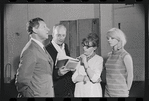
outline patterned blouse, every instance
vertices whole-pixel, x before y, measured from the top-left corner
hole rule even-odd
[[[128,97],[129,91],[128,92],[127,79],[127,71],[123,60],[124,60],[125,55],[129,55],[129,54],[126,50],[122,49],[119,50],[114,52],[113,51],[109,53],[109,57],[106,62],[105,64],[106,70],[106,80],[105,93],[105,97]]]

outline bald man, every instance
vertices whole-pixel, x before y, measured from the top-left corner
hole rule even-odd
[[[68,55],[66,56],[70,56],[70,55],[67,44],[65,43],[64,43],[66,36],[66,30],[65,26],[61,24],[58,24],[53,27],[53,31],[52,36],[53,38],[50,44],[47,45],[46,48],[49,53],[51,56],[53,60],[55,65],[54,64],[53,71],[53,77],[54,87],[55,97],[73,97],[74,95],[74,88],[75,86],[71,79],[73,73],[71,73],[73,72],[64,68],[56,68],[56,61],[62,57]]]

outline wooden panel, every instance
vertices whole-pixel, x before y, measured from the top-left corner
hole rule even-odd
[[[77,21],[75,20],[71,20],[73,21],[61,21],[60,23],[64,24],[65,28],[66,26],[67,31],[67,35],[65,41],[65,43],[69,44],[68,45],[71,57],[75,57],[73,58],[77,57],[76,53],[77,55],[76,51],[78,50],[76,49],[77,43]]]
[[[69,21],[69,48],[71,57],[76,58],[77,56],[77,21],[76,20],[74,21]]]
[[[79,20],[63,21],[59,22],[65,25],[67,29],[67,36],[65,42],[69,45],[70,55],[75,58],[76,57],[77,57],[81,54],[83,53],[83,48],[81,44],[83,38],[87,37],[88,34],[92,32],[95,32],[98,36],[99,34],[99,38],[100,38],[99,29],[99,19],[79,19]],[[98,48],[96,53],[100,55],[101,53],[100,49],[101,49],[99,44],[99,47],[100,48]],[[99,39],[99,43],[100,43],[100,41]]]
[[[92,22],[92,32],[96,33],[98,35],[99,39],[99,45],[96,51],[97,54],[100,55],[101,55],[101,41],[100,36],[101,36],[99,32],[99,27],[100,29],[99,23],[99,19],[97,18],[98,19],[93,19]]]
[[[88,34],[92,32],[92,20],[90,19],[79,19],[78,22],[78,39],[80,40],[78,40],[80,48],[80,54],[78,55],[83,54],[83,48],[81,44],[83,38],[86,38]]]
[[[5,18],[6,18],[5,22],[6,21],[5,25],[4,25],[7,30],[4,32],[7,32],[3,34],[5,34],[7,38],[4,39],[7,39],[7,43],[9,44],[5,45],[8,47],[4,49],[9,49],[3,52],[8,52],[4,54],[7,54],[8,58],[9,59],[4,61],[8,61],[5,63],[10,63],[11,65],[11,78],[14,78],[14,76],[18,67],[19,59],[20,54],[23,48],[27,42],[28,40],[28,34],[26,30],[26,24],[28,20],[27,19],[27,5],[25,4],[10,4],[6,9],[6,13]]]
[[[101,47],[100,43],[101,41],[100,40],[99,25],[99,19],[82,19],[78,20],[78,32],[79,40],[80,50],[80,54],[84,53],[83,52],[83,48],[81,44],[83,38],[86,38],[88,34],[92,32],[96,33],[99,37],[99,46],[97,50],[96,49],[96,53],[100,55],[101,54],[101,50],[100,45]]]

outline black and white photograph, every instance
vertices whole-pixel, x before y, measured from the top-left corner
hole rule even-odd
[[[4,20],[3,32],[4,40],[4,71],[2,71],[4,75],[4,98],[25,98],[31,97],[35,98],[42,97],[52,97],[75,98],[79,97],[82,98],[86,97],[93,98],[113,98],[144,97],[145,91],[145,8],[143,4],[66,4],[30,4],[26,3],[22,4],[16,3],[18,4],[4,4]]]

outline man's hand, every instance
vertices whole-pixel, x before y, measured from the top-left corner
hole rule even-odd
[[[70,69],[70,71],[74,71],[73,72],[77,70],[75,69]]]
[[[58,74],[60,75],[58,76],[63,76],[64,75],[71,70],[64,67],[66,66],[61,66],[63,67],[59,68]]]

